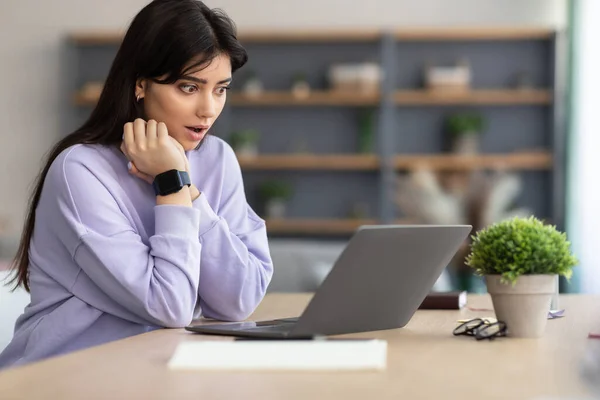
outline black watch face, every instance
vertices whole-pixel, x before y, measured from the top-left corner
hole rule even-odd
[[[163,186],[161,183],[161,192],[166,193],[172,193],[180,190],[182,187],[183,186],[176,182],[167,182],[169,183]]]
[[[164,173],[157,176],[157,183],[159,190],[159,194],[168,194],[176,192],[180,190],[183,186],[177,171],[173,170],[174,171],[169,171]]]

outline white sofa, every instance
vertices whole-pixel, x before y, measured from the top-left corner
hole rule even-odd
[[[4,285],[9,272],[0,270],[0,351],[6,347],[13,335],[14,324],[16,320],[30,300],[30,296],[24,289],[20,288],[13,292],[11,292],[10,288]]]

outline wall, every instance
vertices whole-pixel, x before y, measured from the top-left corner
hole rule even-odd
[[[240,1],[236,0],[209,0],[212,7],[222,7],[235,19],[239,26],[248,27],[259,27],[266,25],[277,27],[340,26],[378,27],[387,26],[393,27],[410,25],[431,26],[476,25],[563,25],[565,20],[565,0],[377,0],[362,1],[363,6],[351,6],[349,0],[307,0],[303,1],[281,0],[276,2],[269,0]]]
[[[63,0],[56,2],[41,0],[0,0],[0,74],[2,84],[0,91],[0,185],[0,219],[7,219],[9,230],[6,235],[13,238],[19,234],[32,181],[41,166],[41,159],[53,143],[75,126],[64,126],[62,117],[69,109],[68,76],[69,60],[65,57],[64,38],[69,31],[79,29],[125,29],[130,20],[147,0]],[[287,0],[206,0],[210,6],[222,8],[232,16],[240,29],[262,27],[294,27],[298,28],[343,26],[366,27],[396,27],[412,25],[431,26],[467,25],[472,26],[501,25],[518,25],[563,26],[565,19],[565,0],[441,0],[368,0],[363,7],[350,6],[349,0],[306,0],[302,2]],[[26,294],[9,295],[0,291],[0,326],[6,327],[0,332],[0,350],[11,335],[13,321],[27,302]],[[0,257],[12,256],[7,249]],[[0,248],[7,248],[3,241]]]
[[[146,4],[146,0],[63,0],[56,2],[37,0],[1,0],[0,7],[0,75],[3,79],[0,94],[0,187],[0,217],[8,221],[11,236],[17,235],[20,230],[32,181],[41,166],[41,159],[52,144],[60,137],[76,127],[63,125],[61,117],[69,107],[69,95],[63,88],[68,86],[66,73],[68,60],[64,56],[64,37],[67,32],[77,29],[125,29],[129,21],[142,6]],[[318,26],[395,27],[413,25],[430,26],[475,25],[527,25],[562,26],[565,21],[565,0],[423,0],[416,2],[409,0],[370,0],[362,7],[350,6],[348,0],[307,0],[302,2],[287,0],[274,1],[270,0],[207,0],[210,6],[222,8],[232,16],[240,29],[260,27],[303,27]]]
[[[580,291],[588,293],[600,293],[600,261],[597,254],[598,244],[598,228],[600,224],[600,215],[597,208],[600,203],[600,189],[598,185],[598,172],[600,168],[598,153],[600,146],[600,124],[597,117],[600,88],[600,49],[596,41],[600,33],[600,3],[596,0],[580,0],[574,12],[575,23],[573,79],[573,96],[571,130],[572,135],[569,150],[569,222],[568,233],[573,245],[573,249],[580,262],[580,269],[575,271],[580,281]]]
[[[10,341],[13,335],[15,321],[23,311],[24,307],[29,303],[30,297],[28,293],[22,288],[17,289],[15,292],[11,292],[9,287],[0,285],[0,353]],[[8,274],[0,268],[0,284],[4,281],[8,278]]]

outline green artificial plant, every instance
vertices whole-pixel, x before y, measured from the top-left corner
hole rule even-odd
[[[484,127],[484,119],[482,115],[478,113],[473,112],[471,113],[460,113],[451,115],[447,119],[446,124],[448,132],[453,136],[459,136],[465,134],[481,134]]]
[[[307,76],[305,72],[300,71],[293,73],[292,81],[295,85],[295,83],[307,82]]]
[[[291,187],[288,183],[281,181],[274,180],[270,180],[262,183],[259,187],[259,194],[262,201],[266,202],[272,199],[280,199],[285,200],[289,198],[291,194]]]
[[[359,115],[358,145],[359,153],[373,153],[374,137],[374,111],[371,109],[363,110]]]
[[[251,144],[257,143],[260,137],[259,132],[253,129],[242,130],[233,132],[230,137],[229,143],[234,150],[241,148],[246,145]]]
[[[466,259],[466,264],[475,270],[478,275],[501,275],[501,282],[515,284],[520,276],[528,274],[557,274],[569,279],[572,274],[572,268],[579,262],[570,250],[570,242],[566,239],[566,234],[558,231],[555,226],[545,224],[537,218],[532,216],[527,218],[517,217],[493,224],[477,232],[472,238],[471,250]]]

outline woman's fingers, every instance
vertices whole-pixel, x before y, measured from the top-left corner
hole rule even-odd
[[[152,146],[156,144],[157,136],[157,122],[154,120],[150,120],[147,122],[146,129],[146,137],[148,144]]]
[[[158,140],[163,139],[163,140],[169,137],[168,130],[165,123],[163,122],[159,122],[157,125],[157,138],[160,139]]]
[[[134,134],[133,123],[129,122],[124,125],[123,138],[123,142],[125,146],[121,145],[121,149],[126,155],[128,154],[128,150],[132,148],[134,144]]]
[[[147,148],[146,143],[147,145],[146,130],[146,123],[143,119],[138,118],[133,122],[134,140],[136,149],[144,150]]]
[[[172,169],[183,170],[188,170],[187,158],[183,149],[177,142],[173,143],[168,134],[167,128],[164,123],[158,123],[154,120],[146,122],[142,119],[136,119],[134,122],[126,127],[123,138],[125,143],[125,154],[130,161],[136,165],[136,170],[152,178],[147,181],[151,182],[154,176]]]

